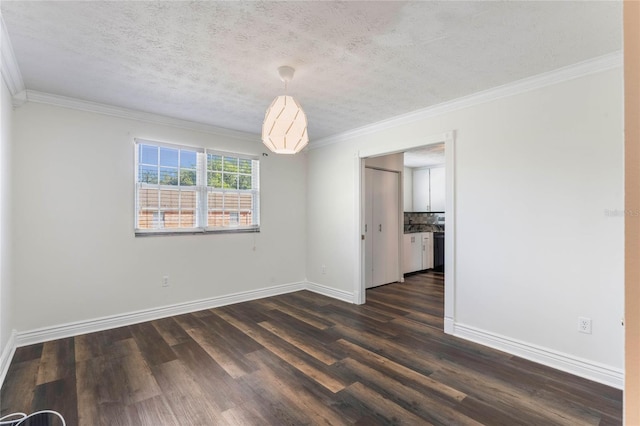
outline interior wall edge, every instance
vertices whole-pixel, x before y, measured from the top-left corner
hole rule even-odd
[[[624,370],[577,357],[551,349],[524,342],[463,324],[455,323],[453,335],[457,337],[477,343],[544,365],[590,380],[620,389],[624,388]]]

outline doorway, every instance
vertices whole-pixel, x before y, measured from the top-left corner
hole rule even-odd
[[[455,133],[451,131],[446,133],[418,139],[401,143],[394,143],[392,147],[383,147],[363,149],[358,154],[356,161],[356,181],[359,192],[357,211],[358,234],[357,239],[360,252],[356,276],[354,292],[356,303],[364,304],[366,300],[366,248],[365,239],[366,209],[365,158],[401,153],[416,148],[440,143],[444,143],[445,149],[445,204],[447,232],[445,234],[445,251],[444,292],[445,298],[444,305],[444,331],[449,334],[453,333],[455,313],[455,208]],[[398,241],[400,256],[403,254],[402,243],[403,234],[399,234]]]

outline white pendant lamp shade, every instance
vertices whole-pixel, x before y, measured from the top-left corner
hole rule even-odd
[[[307,121],[306,116],[300,105],[290,96],[286,95],[282,95],[275,98],[265,113],[265,117],[262,132],[262,141],[271,151],[281,154],[294,154],[299,152],[308,144],[307,125]],[[279,72],[282,79],[285,83],[292,78],[294,70],[290,67],[280,67]]]
[[[273,152],[283,154],[295,154],[304,148],[308,143],[306,115],[298,103],[290,96],[283,95],[275,98],[266,112],[263,125],[262,136],[263,143]]]

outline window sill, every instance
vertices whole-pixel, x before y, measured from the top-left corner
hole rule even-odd
[[[239,228],[237,229],[210,229],[204,230],[200,229],[196,230],[189,230],[179,231],[175,230],[165,231],[161,230],[139,231],[140,230],[135,231],[135,237],[148,237],[186,235],[198,235],[221,234],[250,233],[259,233],[261,228]]]

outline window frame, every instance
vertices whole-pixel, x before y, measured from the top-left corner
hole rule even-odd
[[[134,228],[135,236],[198,234],[219,233],[233,233],[260,232],[260,162],[258,156],[212,149],[181,144],[169,143],[139,138],[134,138]],[[156,213],[164,216],[169,209],[163,209],[161,203],[161,193],[162,189],[182,192],[181,187],[192,188],[195,195],[194,227],[158,228],[140,228],[140,221],[140,191],[145,188],[157,190],[159,198],[157,210],[153,210],[154,221]],[[159,156],[161,148],[166,148],[196,152],[196,185],[181,185],[181,157],[179,152],[177,169],[178,173],[178,185],[164,185],[160,183],[160,170],[162,166],[159,157],[157,166],[158,170],[158,184],[139,182],[140,168],[140,144],[158,148]],[[208,177],[210,170],[208,166],[209,155],[221,156],[223,163],[225,157],[237,158],[238,167],[236,188],[222,188],[215,188],[209,185]],[[248,212],[252,222],[246,226],[241,223],[215,226],[209,224],[211,210],[209,201],[212,191],[222,195],[222,200],[226,199],[227,194],[237,194],[238,204],[236,209],[225,209],[224,205],[219,209],[213,209],[221,212],[223,219],[225,211],[230,217],[235,213],[239,219],[242,212]],[[251,194],[251,209],[241,209],[241,194]],[[251,176],[251,188],[242,190],[240,187],[240,175]],[[241,173],[240,168],[240,160],[251,160],[251,174]],[[180,203],[181,197],[179,197],[177,212],[181,212]]]

